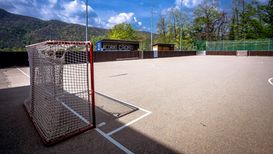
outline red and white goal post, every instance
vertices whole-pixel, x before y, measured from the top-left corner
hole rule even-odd
[[[93,49],[91,42],[77,41],[47,41],[27,46],[30,70],[30,95],[24,104],[28,114],[45,144],[53,144],[90,129],[96,127],[95,102],[94,77],[93,54]]]

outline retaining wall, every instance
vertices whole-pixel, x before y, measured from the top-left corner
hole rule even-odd
[[[206,55],[228,55],[226,56],[234,55],[234,57],[237,53],[237,51],[206,51]],[[247,54],[249,56],[273,56],[273,51],[248,51]]]

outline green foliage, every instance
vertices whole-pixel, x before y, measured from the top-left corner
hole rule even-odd
[[[167,37],[167,24],[168,24],[166,20],[166,17],[165,17],[161,15],[157,24],[157,31],[159,35],[158,40],[157,38],[157,42],[164,43],[170,43],[167,41],[169,41]]]
[[[185,50],[191,50],[193,45],[193,40],[191,34],[189,23],[189,19],[187,15],[179,10],[175,8],[169,11],[166,16],[161,15],[159,21],[157,25],[158,38],[156,40],[157,43],[173,43],[175,44],[177,49],[181,48],[180,47],[180,37],[182,37],[182,49]]]
[[[147,33],[140,32],[139,34],[138,32],[138,39],[140,42],[140,44],[139,49],[143,51],[148,50],[146,51],[150,50],[150,35]]]
[[[137,34],[136,32],[131,25],[126,23],[121,23],[123,24],[118,24],[113,27],[108,33],[108,37],[111,39],[116,39],[133,40],[137,40]]]
[[[202,50],[206,50],[206,41],[198,40],[196,41],[194,47],[195,45],[195,50],[202,51]]]
[[[273,0],[269,0],[268,4],[266,5],[262,5],[261,7],[261,11],[264,13],[261,15],[262,20],[267,24],[265,24],[265,28],[264,32],[266,35],[266,37],[271,38],[273,38],[273,21],[272,23],[273,19]]]
[[[257,0],[248,1],[244,0],[233,0],[233,9],[231,21],[230,26],[230,31],[229,38],[234,40],[247,39],[271,38],[273,37],[272,33],[273,29],[270,30],[270,25],[272,25],[273,15],[273,4],[272,0],[269,0],[268,4],[261,5]],[[271,5],[269,4],[272,3]]]
[[[17,47],[14,47],[10,48],[4,48],[0,49],[0,52],[26,52],[26,49],[24,48]]]

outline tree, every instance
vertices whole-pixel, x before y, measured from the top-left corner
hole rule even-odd
[[[150,50],[150,35],[146,33],[142,32],[139,32],[138,34],[138,38],[140,42],[140,46],[139,49],[143,51],[145,51],[146,49],[146,51]]]
[[[118,24],[114,26],[110,31],[109,29],[108,36],[111,39],[122,39],[131,40],[135,40],[137,39],[137,35],[136,32],[131,25],[126,23],[121,23],[123,24]]]
[[[162,15],[161,15],[157,24],[157,31],[159,36],[157,42],[164,43],[168,43],[167,34],[167,23],[166,18]]]
[[[267,37],[269,38],[273,38],[273,21],[272,23],[273,19],[273,0],[269,0],[268,4],[266,5],[261,6],[261,11],[263,12],[262,17],[263,21],[266,23],[265,32]]]
[[[184,44],[183,43],[187,43],[192,42],[184,39],[189,39],[192,37],[188,37],[187,32],[189,32],[187,28],[189,19],[186,14],[182,12],[178,9],[176,8],[172,8],[167,12],[166,16],[161,15],[157,24],[157,31],[159,35],[157,41],[157,42],[164,43],[175,43],[177,48],[179,48],[180,44],[180,35],[182,35],[183,39],[182,43],[183,48],[187,46],[188,45]]]
[[[233,0],[233,6],[232,17],[230,25],[230,33],[229,38],[232,39],[238,40],[239,39],[251,39],[266,38],[265,25],[266,25],[264,20],[263,22],[263,17],[265,13],[266,7],[262,7],[259,1],[257,0],[248,1],[244,0]],[[265,9],[263,13],[263,8]]]
[[[228,22],[226,13],[222,11],[218,11],[220,10],[218,6],[218,1],[214,0],[215,1],[205,0],[200,4],[199,4],[195,10],[194,11],[194,17],[195,17],[193,22],[194,26],[194,30],[195,36],[198,40],[211,40],[224,39],[222,38],[226,35],[227,29],[226,31],[227,24]]]

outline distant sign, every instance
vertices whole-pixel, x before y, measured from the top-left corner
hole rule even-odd
[[[131,45],[127,45],[123,44],[125,45],[119,45],[119,50],[122,50],[129,51],[133,50],[133,46]]]
[[[108,44],[103,44],[103,50],[108,50],[106,51],[111,50],[117,50],[117,45],[115,44],[110,44],[106,43]]]
[[[140,44],[133,43],[135,42],[131,43],[129,41],[129,43],[125,41],[124,42],[120,41],[110,41],[112,42],[105,40],[107,41],[103,40],[102,40],[96,43],[96,51],[133,51],[138,49],[139,45]]]
[[[96,50],[98,51],[102,51],[101,45],[103,44],[101,42],[97,42],[96,45]]]

